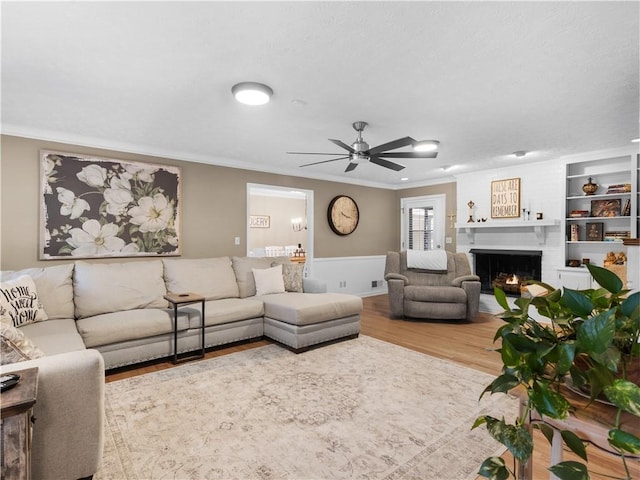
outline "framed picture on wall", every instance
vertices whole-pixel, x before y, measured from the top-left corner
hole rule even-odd
[[[117,160],[92,156],[48,151],[40,151],[41,174],[40,205],[40,259],[158,256],[171,256],[180,255],[180,211],[181,171],[178,167]]]
[[[270,216],[266,215],[249,215],[249,228],[270,228]]]
[[[491,182],[491,218],[516,218],[520,217],[520,178],[511,178],[509,179],[499,180]]]

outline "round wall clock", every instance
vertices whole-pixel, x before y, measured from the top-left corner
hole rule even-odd
[[[359,210],[357,204],[351,197],[343,195],[338,195],[332,199],[329,205],[327,215],[329,225],[334,233],[344,236],[352,233],[357,227],[359,220]]]

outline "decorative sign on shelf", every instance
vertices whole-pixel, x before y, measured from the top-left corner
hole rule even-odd
[[[181,171],[178,167],[134,162],[84,155],[46,151],[40,153],[41,162],[40,221],[40,259],[158,256],[169,256],[180,255],[180,209]]]
[[[518,218],[520,215],[520,178],[512,178],[510,179],[491,181],[491,218]]]
[[[249,228],[270,228],[270,216],[266,215],[249,215]]]

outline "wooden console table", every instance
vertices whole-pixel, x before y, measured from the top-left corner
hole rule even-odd
[[[33,406],[36,402],[38,375],[38,368],[30,368],[23,370],[12,372],[20,375],[20,381],[16,386],[0,394],[1,411],[1,439],[2,445],[1,478],[8,480],[29,480],[31,476],[31,446],[32,414]]]
[[[572,391],[565,386],[561,386],[561,391],[574,408],[566,419],[553,419],[540,415],[536,412],[530,412],[528,427],[530,432],[533,423],[544,423],[552,427],[554,432],[550,456],[550,466],[562,462],[563,452],[563,443],[560,433],[561,429],[571,431],[584,441],[590,443],[596,447],[612,454],[618,456],[608,443],[608,431],[613,428],[617,411],[616,407],[598,402],[589,403],[588,398]],[[626,431],[640,437],[640,423],[637,417],[624,411],[621,416],[621,427]],[[534,478],[531,458],[525,465],[519,465],[518,480],[530,480]],[[633,462],[637,462],[640,456],[627,455]],[[549,473],[549,480],[558,480],[555,475]],[[520,404],[521,414],[524,407],[524,403],[522,400]],[[541,478],[538,474],[535,478]]]

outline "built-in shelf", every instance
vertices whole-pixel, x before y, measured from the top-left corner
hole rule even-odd
[[[466,233],[469,244],[475,244],[475,234],[477,229],[503,229],[530,228],[535,232],[538,242],[541,245],[545,243],[545,227],[556,226],[560,224],[560,220],[546,220],[531,220],[527,221],[519,220],[513,220],[467,223],[456,223],[455,228]]]

